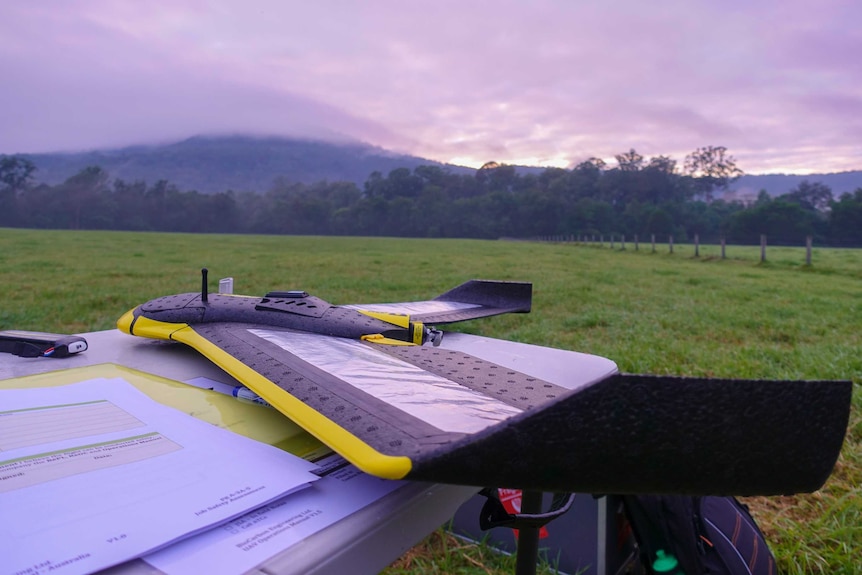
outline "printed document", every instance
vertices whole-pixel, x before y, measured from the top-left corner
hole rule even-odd
[[[155,402],[122,378],[89,380],[60,387],[0,390],[0,575],[84,574],[118,564],[223,523],[305,487],[318,478],[312,472],[316,465],[271,446],[237,435]]]
[[[402,486],[403,482],[382,479],[365,474],[336,455],[331,455],[320,467],[321,478],[309,488],[266,505],[221,526],[143,557],[145,561],[169,575],[196,575],[200,573],[211,575],[231,575],[248,571],[285,549],[370,504]]]

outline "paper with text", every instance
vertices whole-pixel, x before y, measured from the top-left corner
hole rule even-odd
[[[0,575],[85,574],[126,561],[222,523],[307,486],[318,477],[311,472],[316,466],[281,450],[221,429],[154,401],[121,378],[88,380],[69,385],[49,388],[0,390]]]
[[[337,456],[332,456],[321,469],[322,478],[307,489],[264,506],[223,525],[144,557],[145,561],[169,575],[196,575],[200,573],[211,575],[229,575],[246,572],[282,551],[336,522],[354,513],[402,486],[403,482],[380,479],[364,473]]]

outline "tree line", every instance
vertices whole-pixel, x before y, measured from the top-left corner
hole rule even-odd
[[[0,156],[0,226],[33,228],[138,230],[187,232],[485,238],[588,234],[673,237],[680,242],[698,235],[703,243],[723,238],[732,243],[757,243],[763,233],[774,243],[800,244],[809,235],[821,244],[862,246],[862,188],[835,198],[829,186],[805,180],[787,194],[771,198],[765,190],[749,201],[725,199],[719,194],[743,173],[724,147],[709,146],[687,155],[682,165],[665,155],[646,159],[633,149],[616,156],[614,166],[594,157],[569,169],[551,168],[523,172],[510,165],[489,162],[472,174],[454,174],[439,166],[394,169],[387,174],[372,172],[361,187],[351,182],[296,183],[280,177],[266,191],[205,194],[181,190],[164,179],[152,183],[114,179],[99,166],[89,166],[56,186],[32,183],[37,167],[21,156]]]

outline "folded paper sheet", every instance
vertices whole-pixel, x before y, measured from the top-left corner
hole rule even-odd
[[[313,464],[271,446],[228,432],[155,402],[121,378],[96,378],[60,387],[0,390],[0,535],[0,573],[36,575],[49,572],[67,575],[87,573],[126,561],[222,523],[310,484],[315,478]]]
[[[168,575],[195,575],[202,572],[211,575],[228,575],[246,572],[283,550],[328,527],[402,486],[403,482],[382,479],[365,474],[335,454],[318,463],[320,480],[301,492],[289,495],[215,528],[144,557],[146,561]]]

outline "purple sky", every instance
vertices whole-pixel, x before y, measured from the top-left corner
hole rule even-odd
[[[198,134],[248,133],[350,138],[436,160],[478,166],[487,161],[565,167],[597,155],[612,164],[614,155],[633,148],[645,156],[668,155],[679,162],[698,146],[725,146],[746,173],[807,173],[862,169],[862,3],[857,0],[693,2],[689,0],[497,0],[333,1],[246,0],[242,1],[178,0],[151,1],[42,0],[1,2],[0,16],[0,153],[76,150],[176,140]]]

